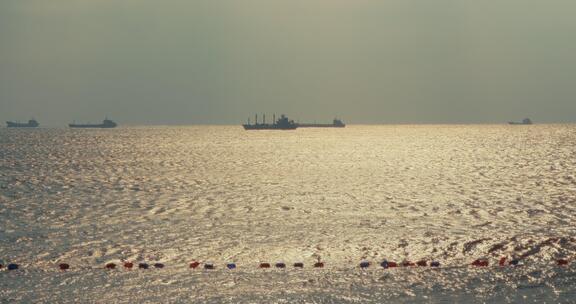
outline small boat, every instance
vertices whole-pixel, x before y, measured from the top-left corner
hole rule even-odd
[[[118,124],[113,121],[108,119],[106,119],[100,124],[79,124],[73,123],[69,124],[69,127],[72,128],[115,128],[117,125]]]
[[[39,126],[39,124],[36,120],[32,119],[25,123],[15,122],[7,121],[7,127],[10,128],[35,128]]]
[[[520,122],[514,122],[512,121],[508,123],[511,125],[532,125],[533,123],[530,118],[526,118],[524,119]]]
[[[277,120],[275,120],[275,115],[272,124],[267,124],[265,120],[265,115],[262,123],[258,123],[258,118],[256,114],[256,120],[255,124],[250,124],[249,120],[247,124],[244,124],[243,126],[245,130],[293,130],[298,128],[298,126],[293,120],[289,120],[285,115],[281,115],[281,117]]]

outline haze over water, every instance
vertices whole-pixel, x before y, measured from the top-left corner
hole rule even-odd
[[[341,129],[299,129],[295,131],[245,131],[239,126],[139,127],[100,130],[39,129],[35,130],[0,129],[0,261],[21,263],[23,271],[0,273],[0,302],[58,302],[89,301],[113,303],[155,302],[306,302],[310,303],[483,301],[573,302],[576,288],[573,263],[565,268],[554,266],[557,258],[573,258],[576,248],[576,231],[573,225],[576,214],[576,125],[413,125],[351,126]],[[439,260],[443,266],[439,271],[428,268],[382,270],[376,264],[384,259],[395,261]],[[492,264],[502,256],[521,258],[525,267],[475,269],[463,266],[478,258],[489,257]],[[104,264],[124,260],[166,263],[166,269],[103,271]],[[258,262],[305,262],[304,270],[259,270]],[[192,259],[215,262],[216,271],[189,270],[187,265]],[[363,259],[376,263],[371,269],[362,272],[356,265]],[[56,271],[56,264],[66,262],[73,266],[69,272]],[[230,271],[224,269],[225,262],[237,262],[238,269]],[[326,269],[310,268],[319,259],[326,263]]]

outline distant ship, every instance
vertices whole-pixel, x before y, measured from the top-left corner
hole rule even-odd
[[[312,123],[314,124],[306,123],[300,123],[299,122],[298,127],[305,128],[344,128],[346,125],[339,119],[334,119],[332,124],[320,124]]]
[[[530,118],[526,118],[521,121],[523,122],[509,122],[510,125],[532,125],[533,123]]]
[[[274,116],[272,124],[267,124],[264,115],[262,123],[258,123],[258,117],[256,114],[255,124],[250,124],[250,120],[248,120],[248,123],[243,125],[245,130],[295,130],[298,126],[293,120],[289,120],[285,115],[281,115],[281,117],[277,120],[275,120],[275,114]]]
[[[108,119],[106,119],[100,124],[74,124],[76,123],[69,124],[69,127],[72,128],[114,128],[118,125],[113,121]]]
[[[23,123],[7,121],[7,127],[10,128],[35,128],[39,126],[39,124],[36,120],[32,119],[27,122],[28,123]]]

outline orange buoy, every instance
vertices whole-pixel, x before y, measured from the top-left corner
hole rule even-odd
[[[564,266],[569,264],[568,260],[564,259],[559,259],[557,262],[558,265],[560,266]]]
[[[272,266],[268,263],[260,263],[259,268],[269,268]]]
[[[499,266],[505,266],[505,265],[507,259],[506,257],[502,257],[499,261]]]
[[[476,259],[471,265],[478,267],[485,267],[489,266],[489,264],[488,260],[484,259]]]
[[[416,266],[416,264],[410,261],[404,261],[402,264],[403,267],[411,267]]]
[[[418,265],[416,266],[425,267],[427,266],[427,261],[423,260],[418,261],[416,264]]]
[[[116,268],[116,264],[114,263],[109,263],[105,265],[105,268],[110,269],[114,269]]]
[[[132,269],[134,265],[133,264],[132,262],[125,262],[123,265],[124,267],[128,269]]]
[[[189,268],[194,269],[198,268],[200,264],[199,262],[195,261],[194,261],[190,263]]]
[[[297,263],[294,263],[293,267],[296,268],[304,268],[304,264],[300,262],[295,262]]]
[[[59,269],[62,270],[66,270],[70,269],[70,265],[66,263],[63,263],[59,264]]]
[[[322,268],[324,267],[324,263],[322,262],[318,262],[314,264],[314,268]]]

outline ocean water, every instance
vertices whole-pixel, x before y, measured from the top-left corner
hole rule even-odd
[[[106,130],[34,129],[0,129],[0,264],[18,263],[22,269],[15,271],[0,270],[0,303],[38,302],[153,303],[421,303],[484,302],[576,303],[576,265],[556,266],[556,259],[574,260],[576,249],[576,125],[419,125],[349,126],[343,129],[301,129],[294,131],[245,131],[239,126],[129,127]],[[425,260],[443,263],[439,270],[426,267],[386,269],[376,267],[384,259],[397,262]],[[104,264],[123,261],[164,263],[164,269],[104,270]],[[188,269],[188,263],[194,260],[214,262],[216,270]],[[517,267],[492,266],[503,256],[519,259],[524,265]],[[258,269],[259,262],[287,262],[287,269]],[[491,267],[477,268],[468,265],[477,258],[489,258]],[[363,271],[357,265],[363,259],[375,264]],[[237,262],[238,268],[232,271],[224,268],[226,262]],[[69,263],[72,269],[59,272],[58,263]],[[311,265],[320,259],[326,267],[314,270]],[[293,262],[305,262],[305,269],[292,269]]]

